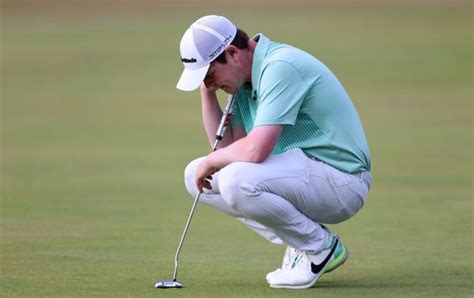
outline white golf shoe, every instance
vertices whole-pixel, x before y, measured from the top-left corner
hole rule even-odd
[[[266,277],[267,282],[271,284],[271,282],[273,278],[279,271],[286,270],[289,268],[291,261],[296,253],[297,251],[296,249],[289,246],[287,246],[285,253],[283,257],[282,264],[281,268],[279,268],[267,274]]]
[[[313,286],[320,277],[325,271],[328,266],[336,259],[335,253],[340,241],[337,236],[332,235],[330,245],[322,251],[314,254],[307,251],[295,250],[288,253],[292,255],[290,263],[285,266],[285,269],[280,269],[272,272],[267,275],[267,280],[271,287],[276,288],[303,289]]]

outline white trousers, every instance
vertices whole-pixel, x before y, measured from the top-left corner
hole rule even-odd
[[[320,224],[333,224],[347,220],[357,213],[366,200],[372,179],[370,172],[365,172],[353,175],[342,172],[318,160],[312,159],[306,156],[301,149],[297,148],[279,155],[272,155],[262,163],[236,162],[228,165],[213,175],[211,191],[206,189],[200,197],[200,202],[204,203],[237,219],[271,242],[279,245],[285,243],[294,248],[316,252],[324,249],[329,239],[329,233],[322,228]],[[198,194],[195,185],[195,172],[203,158],[198,158],[190,163],[185,169],[185,182],[187,190],[193,198]]]

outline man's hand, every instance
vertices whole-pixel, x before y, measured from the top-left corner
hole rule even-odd
[[[211,166],[209,162],[209,157],[206,157],[201,163],[198,167],[197,171],[196,172],[196,178],[195,183],[197,188],[199,192],[203,192],[203,188],[209,189],[213,189],[212,188],[210,180],[212,180],[212,175],[219,170],[219,168]]]
[[[203,82],[200,86],[200,90],[201,94],[215,94],[218,89],[216,86],[209,86],[209,87]]]

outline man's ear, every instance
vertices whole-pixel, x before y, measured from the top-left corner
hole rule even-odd
[[[234,59],[238,57],[239,49],[233,45],[229,45],[226,49],[226,54],[229,59]]]

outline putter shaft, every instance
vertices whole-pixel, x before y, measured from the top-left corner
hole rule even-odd
[[[196,196],[195,198],[186,223],[183,233],[176,252],[174,261],[175,265],[173,276],[173,281],[176,281],[177,277],[178,267],[178,261],[180,250],[181,252],[182,245],[187,234],[188,229],[193,215],[198,202],[201,194],[203,192],[199,192]]]
[[[218,128],[216,134],[216,136],[212,151],[216,151],[219,143],[223,138],[232,113],[233,104],[234,100],[234,95],[230,95],[226,106],[224,111]],[[183,233],[176,252],[175,257],[174,266],[173,281],[177,281],[178,265],[178,261],[180,252],[184,241],[186,237],[189,226],[201,194],[203,192],[199,192],[195,198],[186,223],[184,229]]]

